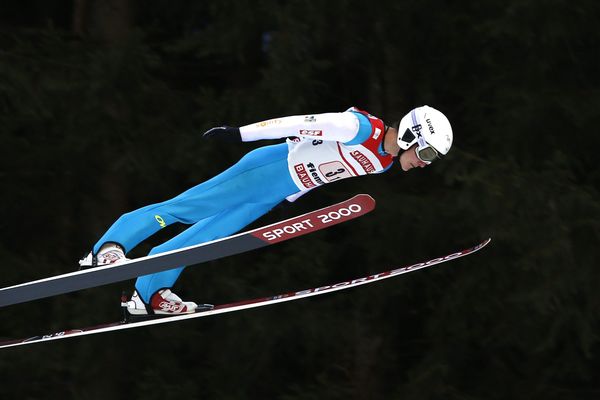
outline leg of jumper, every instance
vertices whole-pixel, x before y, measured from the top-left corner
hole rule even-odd
[[[172,239],[151,250],[150,254],[155,254],[201,243],[228,236],[240,230],[267,212],[279,202],[274,203],[251,203],[242,205],[222,212],[197,223]],[[135,286],[138,293],[145,302],[149,302],[150,297],[158,290],[172,287],[182,271],[184,267],[170,270],[144,276],[138,278]]]
[[[176,222],[193,224],[228,209],[232,209],[242,204],[256,202],[258,197],[263,202],[269,203],[275,200],[280,201],[285,197],[298,191],[292,181],[287,168],[287,144],[283,144],[261,147],[247,154],[235,165],[211,179],[192,188],[172,199],[164,202],[147,206],[121,216],[110,228],[95,245],[93,250],[96,254],[105,242],[114,242],[120,244],[127,252],[162,228]],[[279,186],[279,189],[272,190],[273,186]],[[273,179],[280,180],[275,183]]]

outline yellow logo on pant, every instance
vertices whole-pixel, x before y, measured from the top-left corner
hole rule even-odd
[[[161,228],[162,228],[166,227],[166,223],[163,218],[159,215],[155,215],[155,218],[156,220],[159,224]]]

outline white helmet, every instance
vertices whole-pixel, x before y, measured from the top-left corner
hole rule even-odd
[[[449,121],[443,113],[427,105],[413,109],[410,113],[403,117],[399,124],[397,142],[402,150],[406,150],[418,142],[418,154],[421,149],[432,147],[439,153],[446,155],[451,147],[453,139],[453,132]],[[434,159],[422,160],[431,162]]]

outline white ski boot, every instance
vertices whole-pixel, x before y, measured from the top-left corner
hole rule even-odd
[[[124,256],[125,255],[122,247],[114,243],[107,243],[102,246],[98,253],[94,256],[92,252],[89,253],[79,261],[80,269],[85,269],[99,266],[103,266],[113,264],[119,264],[130,260]]]
[[[163,289],[155,293],[150,300],[150,304],[146,304],[141,298],[135,290],[129,301],[121,303],[122,307],[126,307],[128,314],[132,316],[149,316],[153,315],[160,316],[169,316],[185,314],[189,314],[201,311],[206,311],[211,309],[215,306],[208,304],[198,304],[194,302],[184,301],[169,289]]]

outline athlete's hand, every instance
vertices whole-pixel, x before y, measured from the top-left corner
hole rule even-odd
[[[229,141],[242,141],[240,131],[240,129],[236,127],[223,126],[219,127],[215,127],[210,129],[203,134],[203,138],[208,139],[217,139]]]

